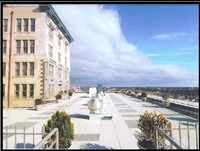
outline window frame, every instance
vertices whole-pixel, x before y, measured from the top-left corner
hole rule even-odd
[[[15,62],[15,75],[16,77],[20,77],[20,62]],[[18,65],[19,65],[19,66]],[[18,68],[19,67],[19,68]]]
[[[22,30],[22,19],[21,18],[17,18],[17,32],[21,32]]]
[[[27,98],[27,84],[22,84],[22,98]],[[25,97],[24,94],[25,94]],[[24,87],[24,86],[26,86]],[[26,88],[24,89],[24,88]]]
[[[26,54],[28,53],[28,40],[23,40],[23,53]],[[25,52],[25,50],[26,50],[26,51]]]
[[[61,63],[61,52],[58,52],[58,62]]]
[[[34,98],[34,84],[29,84],[29,96],[30,98]],[[32,90],[31,88],[32,86]]]
[[[6,64],[7,63],[3,62],[3,77],[7,76],[6,75]]]
[[[24,19],[24,32],[28,32],[28,26],[29,22],[28,24],[28,18],[24,18],[23,21]]]
[[[6,54],[7,52],[7,40],[3,40],[3,54]]]
[[[15,93],[15,98],[19,98],[20,96],[20,84],[15,84],[14,92],[15,90],[14,95]],[[18,90],[17,92],[17,87],[15,86],[18,86]]]
[[[35,40],[30,40],[30,53],[35,53]]]
[[[34,62],[29,62],[29,65],[30,69],[29,67],[30,71],[30,76],[34,76],[34,72],[35,68],[34,70],[35,66]]]
[[[16,40],[16,54],[20,54],[21,52],[21,40]],[[18,44],[19,44],[19,45],[18,46]]]
[[[3,32],[8,32],[8,19],[3,19]]]
[[[27,76],[27,72],[28,74],[27,70],[28,66],[27,67],[27,62],[22,62],[22,74],[23,76]],[[23,65],[26,65],[26,68],[24,68],[25,66]],[[26,73],[26,74],[25,75],[25,73]]]
[[[35,18],[31,18],[30,20],[31,24],[30,23],[31,28],[30,26],[31,29],[31,32],[35,32],[35,22],[36,22]]]

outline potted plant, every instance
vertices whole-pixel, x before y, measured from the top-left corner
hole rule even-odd
[[[42,100],[40,99],[36,99],[35,102],[35,106],[37,111],[41,110],[43,106],[42,104]]]
[[[58,128],[59,132],[59,147],[60,149],[69,148],[71,146],[71,142],[74,138],[74,126],[69,115],[64,111],[58,111],[53,115],[52,115],[51,119],[47,121],[47,123],[48,124],[44,125],[46,135],[47,134],[49,134],[54,128]]]
[[[136,98],[138,95],[138,91],[136,90],[134,91]]]
[[[146,92],[142,92],[141,97],[142,97],[144,102],[146,102],[147,98],[147,93]]]
[[[157,127],[163,129],[171,129],[171,122],[170,122],[161,114],[159,115],[158,116],[154,110],[154,113],[146,111],[143,115],[140,115],[138,125],[138,127],[140,130],[141,131],[139,135],[138,147],[142,149],[155,149],[155,145],[156,141],[155,136],[155,127]],[[159,136],[158,140],[164,141],[164,140],[163,136]],[[167,133],[170,131],[163,130]],[[163,143],[165,142],[161,142]]]
[[[162,104],[164,107],[168,107],[170,104],[169,99],[168,101],[169,95],[169,93],[164,92],[163,94],[162,92],[162,97],[163,101]]]
[[[67,90],[65,90],[64,93],[63,97],[65,98],[63,99],[69,99],[67,97],[68,93],[67,95]]]
[[[72,90],[69,90],[69,98],[72,96],[73,92]]]
[[[58,102],[60,102],[62,98],[62,96],[59,92],[56,96],[57,103]]]

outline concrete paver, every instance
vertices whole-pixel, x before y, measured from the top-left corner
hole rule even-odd
[[[3,127],[20,122],[24,122],[24,126],[29,122],[38,122],[34,124],[35,131],[40,132],[42,127],[56,110],[64,110],[71,116],[71,120],[74,125],[75,134],[75,138],[72,142],[70,149],[110,149],[108,148],[117,149],[138,149],[137,142],[137,135],[139,131],[137,127],[137,123],[140,115],[147,111],[155,111],[160,114],[160,113],[165,114],[168,119],[175,125],[177,126],[178,122],[184,119],[186,121],[190,119],[192,121],[190,117],[183,116],[182,114],[158,106],[148,102],[143,102],[139,100],[125,95],[112,93],[106,94],[104,97],[103,107],[101,117],[105,116],[112,117],[103,119],[97,118],[89,119],[91,116],[87,107],[87,103],[89,100],[89,94],[85,93],[75,93],[70,100],[65,100],[59,103],[55,103],[47,106],[41,111],[36,111],[32,109],[3,109]],[[9,148],[13,148],[15,143],[14,140],[14,136],[9,137],[8,144]],[[17,136],[18,149],[23,145],[23,137]],[[26,143],[29,143],[29,148],[33,143],[31,136],[27,136]],[[41,140],[41,136],[37,136],[34,143],[37,144]],[[194,139],[195,132],[191,132],[192,136],[190,140]],[[25,130],[28,131],[32,131],[32,127],[30,127]],[[193,140],[190,145],[193,146],[195,145]],[[182,137],[187,137],[185,133]],[[5,147],[5,138],[4,140],[4,149]]]

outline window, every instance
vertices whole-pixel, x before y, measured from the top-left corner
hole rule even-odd
[[[66,70],[65,73],[65,80],[68,80],[68,74]]]
[[[58,52],[58,61],[60,64],[61,60],[61,54],[62,53]]]
[[[62,69],[58,69],[58,76],[61,80],[62,76]]]
[[[17,31],[20,32],[21,32],[21,27],[22,23],[21,25],[22,21],[21,19],[17,19]]]
[[[33,19],[29,19],[31,20],[31,31],[34,32],[35,32],[35,19],[31,18]]]
[[[51,93],[51,84],[49,84],[49,98],[52,94]]]
[[[15,98],[19,98],[19,87],[20,89],[19,85],[20,84],[15,84]]]
[[[19,54],[21,53],[21,40],[16,40],[16,53]]]
[[[62,39],[59,35],[58,40],[58,45],[60,49],[61,47],[61,41]]]
[[[49,26],[49,37],[52,41],[53,39],[53,32],[54,30],[52,26],[50,24]]]
[[[7,30],[8,26],[8,19],[3,19],[3,31],[5,32],[9,31]]]
[[[7,40],[3,40],[3,53],[6,54],[7,48]]]
[[[49,55],[52,59],[53,57],[53,47],[49,45]]]
[[[25,62],[22,63],[23,67],[22,65],[23,76],[27,76],[27,63]]]
[[[20,64],[21,63],[17,62],[15,64],[15,69],[16,73],[15,71],[15,76],[18,77],[20,76]]]
[[[28,19],[26,17],[24,20],[24,31],[27,32],[28,32]]]
[[[65,66],[67,66],[67,57],[65,57]]]
[[[51,94],[53,97],[54,91],[54,84],[52,84],[52,90]]]
[[[3,76],[6,76],[6,63],[3,63]]]
[[[24,53],[28,53],[28,40],[23,40],[23,49]]]
[[[34,53],[35,51],[35,40],[30,40],[30,53]]]
[[[27,97],[27,85],[26,84],[22,84],[22,97],[25,98]]]
[[[53,65],[49,65],[49,75],[52,79],[54,76],[54,66]]]
[[[5,96],[5,84],[3,84],[3,94],[2,94],[4,98]]]
[[[34,84],[29,84],[29,94],[30,98],[33,98],[34,96]]]
[[[30,76],[34,76],[34,62],[30,62],[29,65],[30,63]]]
[[[67,42],[65,42],[65,55],[67,55]]]

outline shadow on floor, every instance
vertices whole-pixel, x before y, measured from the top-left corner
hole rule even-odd
[[[27,110],[37,111],[36,110],[36,108],[27,108]]]
[[[35,145],[30,143],[26,143],[25,145],[25,149],[30,148],[34,148],[35,146]],[[24,143],[17,143],[15,147],[16,149],[20,148],[24,148]]]
[[[72,118],[76,118],[85,119],[89,120],[89,116],[88,115],[80,114],[70,114],[69,116]]]
[[[90,98],[87,96],[81,96],[78,98]]]
[[[80,149],[112,149],[114,148],[104,146],[102,145],[97,144],[93,143],[87,143],[82,145],[81,144]]]

